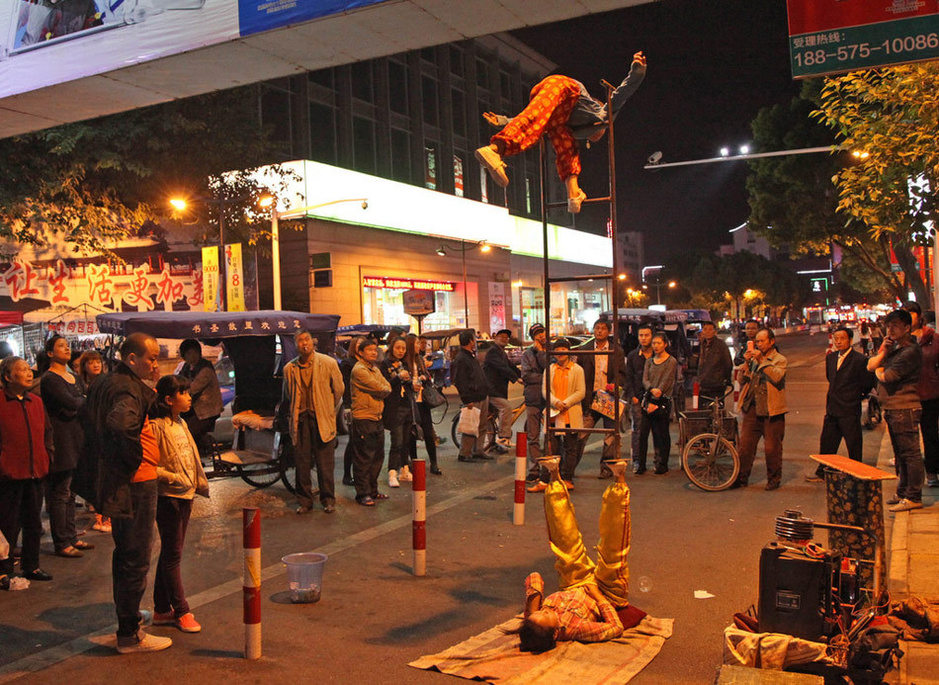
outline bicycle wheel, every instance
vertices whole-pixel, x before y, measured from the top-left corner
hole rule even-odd
[[[712,433],[695,435],[687,444],[682,455],[683,468],[691,481],[698,487],[706,491],[719,491],[730,487],[735,481],[739,473],[739,458],[735,446],[725,438]]]
[[[294,454],[292,444],[282,442],[280,446],[277,460],[280,471],[280,476],[283,483],[287,490],[292,494],[296,494],[296,472]]]
[[[241,465],[237,467],[238,475],[247,483],[257,488],[265,488],[270,486],[282,478],[281,468],[278,459],[273,461],[254,464]]]

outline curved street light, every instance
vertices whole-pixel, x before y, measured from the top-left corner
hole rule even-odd
[[[360,202],[363,210],[368,210],[368,198],[354,198],[334,200],[296,208],[285,209],[281,211],[277,211],[277,198],[273,195],[265,195],[259,202],[260,206],[271,209],[272,268],[273,276],[273,310],[280,310],[282,305],[281,290],[281,277],[279,243],[279,219],[296,218],[304,215],[309,211],[331,205],[349,202]]]
[[[445,241],[435,251],[438,256],[446,256],[448,251],[460,251],[462,264],[462,276],[464,300],[464,324],[469,328],[468,305],[468,295],[466,265],[466,253],[467,249],[479,249],[480,252],[487,253],[491,251],[492,247],[486,240],[474,241],[468,241],[460,238],[459,245],[455,247]]]

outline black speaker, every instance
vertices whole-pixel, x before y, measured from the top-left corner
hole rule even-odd
[[[840,571],[840,559],[827,553],[819,557],[811,556],[800,548],[787,546],[773,541],[762,549],[760,562],[759,611],[758,615],[759,631],[781,633],[815,641],[828,634],[830,624],[826,619],[833,615],[832,584],[836,581],[835,574]]]

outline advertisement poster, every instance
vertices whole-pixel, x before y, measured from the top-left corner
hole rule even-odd
[[[226,266],[226,291],[227,311],[246,311],[245,303],[244,274],[241,243],[226,244],[225,248]]]
[[[504,283],[490,282],[488,286],[490,302],[490,318],[489,322],[490,326],[490,334],[506,327],[505,294]]]
[[[385,0],[238,0],[239,12],[239,26],[241,35],[245,36],[276,28],[312,20],[317,18],[379,3]]]
[[[202,247],[203,288],[204,298],[204,310],[208,312],[214,312],[219,310],[219,270],[218,247]]]
[[[419,317],[428,315],[434,313],[436,309],[435,296],[433,291],[414,289],[403,291],[402,298],[404,312],[410,316]]]
[[[460,157],[454,155],[453,160],[454,182],[454,194],[458,197],[464,197],[463,165],[463,163]]]

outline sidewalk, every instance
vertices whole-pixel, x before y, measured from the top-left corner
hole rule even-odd
[[[888,533],[889,569],[888,587],[894,602],[909,596],[918,596],[924,598],[939,598],[939,488],[924,487],[923,509],[886,515],[892,520],[892,530]],[[901,661],[898,682],[904,685],[916,685],[939,684],[939,644],[905,641],[900,644],[905,654]],[[886,481],[884,489],[885,498],[892,494],[892,485]],[[888,439],[886,452],[890,452]],[[885,454],[881,449],[881,460]]]

